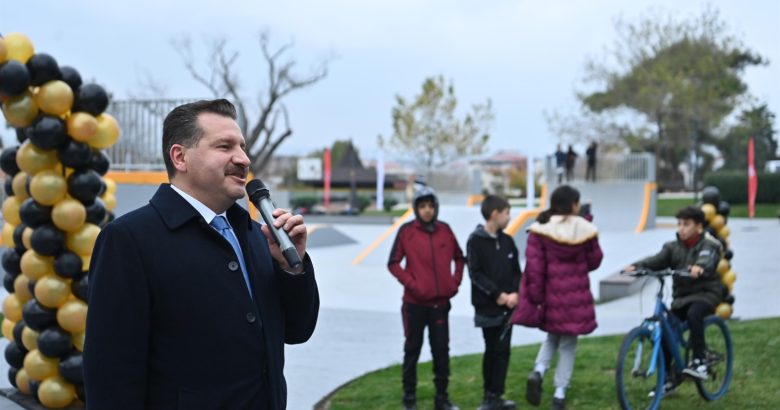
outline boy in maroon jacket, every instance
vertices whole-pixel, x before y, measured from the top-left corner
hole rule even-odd
[[[428,327],[433,360],[434,380],[436,390],[435,405],[436,410],[458,410],[449,400],[447,389],[449,376],[449,339],[448,316],[451,298],[457,293],[462,277],[465,260],[454,234],[447,224],[437,220],[438,203],[434,190],[424,185],[414,196],[413,203],[416,219],[400,227],[390,254],[388,268],[404,287],[402,314],[405,338],[403,370],[404,409],[416,409],[416,392],[417,376],[416,368],[423,342],[424,328]],[[454,273],[451,266],[454,260],[455,264]],[[400,265],[405,258],[405,267]]]

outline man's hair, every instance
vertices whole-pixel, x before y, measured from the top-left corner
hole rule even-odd
[[[484,198],[481,207],[481,213],[485,220],[489,220],[493,211],[497,211],[501,212],[505,209],[509,208],[510,206],[509,202],[505,199],[501,197],[494,195],[489,195]]]
[[[687,206],[682,208],[676,213],[675,217],[678,219],[689,220],[693,220],[695,223],[703,225],[705,221],[705,217],[704,213],[700,208],[693,206]]]
[[[236,110],[233,104],[225,99],[218,99],[214,100],[203,100],[181,105],[173,109],[166,117],[163,124],[162,147],[164,161],[169,178],[172,178],[176,172],[170,157],[170,150],[175,143],[187,147],[195,146],[203,135],[203,131],[198,124],[198,116],[202,113],[211,113],[231,118],[235,120],[237,117]]]

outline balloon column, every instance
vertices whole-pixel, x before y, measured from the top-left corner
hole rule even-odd
[[[733,293],[733,287],[736,280],[736,274],[731,268],[731,260],[733,257],[733,252],[730,246],[730,230],[727,224],[728,217],[730,212],[730,206],[728,202],[721,201],[719,191],[716,187],[708,186],[703,189],[702,194],[702,203],[701,208],[705,215],[706,221],[706,231],[719,240],[723,246],[724,252],[717,266],[717,271],[724,286],[724,290],[725,302],[721,303],[716,309],[716,314],[725,319],[730,318],[733,312],[733,306],[735,299]]]
[[[108,157],[101,151],[115,143],[119,136],[119,126],[112,116],[104,112],[109,102],[105,90],[97,84],[83,84],[78,72],[73,68],[59,65],[51,55],[35,52],[31,41],[23,34],[13,33],[0,38],[0,101],[6,122],[16,128],[17,139],[21,145],[5,149],[0,156],[0,166],[5,173],[5,200],[2,205],[4,220],[2,239],[6,249],[2,254],[2,266],[5,270],[4,285],[9,294],[3,302],[2,335],[10,341],[4,352],[9,366],[10,383],[23,393],[34,396],[45,406],[51,408],[67,407],[76,397],[84,401],[82,356],[87,308],[87,275],[92,249],[101,226],[113,218],[115,183],[102,177],[109,169]]]

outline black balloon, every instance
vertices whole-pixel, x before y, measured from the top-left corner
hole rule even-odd
[[[77,280],[74,280],[71,285],[71,290],[74,296],[83,301],[88,303],[88,275],[84,274],[82,277]]]
[[[4,173],[8,175],[7,180],[11,180],[14,175],[20,171],[20,169],[16,161],[16,157],[19,146],[14,146],[2,150],[2,153],[0,153],[0,168]]]
[[[733,250],[729,249],[727,249],[724,253],[724,258],[728,259],[726,260],[731,260],[733,257]]]
[[[106,154],[99,150],[93,152],[89,167],[97,172],[101,176],[105,175],[108,171],[110,166],[110,160]]]
[[[65,166],[76,169],[81,169],[87,167],[90,163],[92,155],[92,150],[90,146],[86,144],[71,140],[69,140],[65,146],[59,149],[58,156],[61,163]]]
[[[29,379],[30,394],[35,400],[39,402],[40,400],[38,396],[38,392],[41,382],[42,381],[38,381],[31,379]]]
[[[76,393],[78,399],[86,403],[86,397],[84,385],[75,385]]]
[[[53,57],[44,53],[36,53],[28,61],[26,65],[29,71],[32,85],[39,86],[49,81],[61,79],[62,75],[59,66]]]
[[[729,216],[730,212],[730,205],[728,202],[724,201],[720,201],[717,208],[718,212],[718,214],[720,214],[724,216],[724,218]]]
[[[702,191],[702,202],[706,204],[712,204],[717,210],[720,200],[720,194],[718,188],[711,186],[706,186]]]
[[[30,239],[30,244],[34,251],[41,255],[48,256],[53,256],[59,254],[64,249],[66,236],[64,232],[56,228],[55,226],[46,224],[35,228]]]
[[[5,347],[5,356],[6,362],[10,365],[15,368],[19,368],[23,367],[23,363],[26,352],[18,347],[21,342],[12,341]]]
[[[95,200],[99,192],[101,182],[100,175],[92,169],[74,171],[67,179],[68,185],[68,192],[70,196],[80,201],[86,205],[91,205]]]
[[[37,342],[38,350],[45,356],[51,358],[60,358],[70,353],[72,346],[71,334],[57,326],[53,326],[40,333]]]
[[[58,149],[65,146],[70,140],[67,131],[67,127],[64,121],[55,116],[47,115],[40,115],[26,131],[26,133],[32,143],[42,150],[47,150]]]
[[[14,229],[13,236],[16,252],[22,253],[27,250],[24,245],[22,241],[22,236],[24,231],[28,226],[22,222]]]
[[[18,387],[16,383],[16,378],[18,371],[18,369],[13,367],[9,367],[8,374],[8,378],[10,383],[13,387],[18,389]]]
[[[16,133],[17,141],[21,144],[27,140],[28,139],[25,128],[16,128]]]
[[[23,223],[32,228],[36,228],[45,224],[48,224],[52,222],[51,215],[52,207],[39,204],[32,198],[27,198],[22,204],[19,211],[20,217]]]
[[[54,262],[54,271],[61,277],[71,279],[75,278],[81,274],[82,272],[83,263],[81,257],[72,252],[66,251],[57,256]]]
[[[11,96],[17,95],[25,91],[30,84],[30,76],[27,67],[19,61],[11,60],[0,65],[0,95]]]
[[[34,295],[34,291],[36,282],[35,280],[29,280],[28,278],[28,289],[31,294]]]
[[[32,299],[25,304],[22,312],[24,321],[28,327],[37,332],[41,332],[44,330],[57,324],[56,315],[57,309],[48,308],[43,306],[34,299]]]
[[[14,286],[15,276],[9,273],[5,273],[4,277],[3,278],[4,286],[5,290],[9,293],[13,293],[15,289]]]
[[[15,249],[8,248],[3,252],[1,260],[4,271],[11,274],[15,276],[21,273],[21,268],[20,264],[21,256],[17,253]]]
[[[25,346],[21,343],[22,339],[22,334],[24,327],[25,329],[26,324],[24,320],[20,320],[20,321],[16,323],[13,330],[13,334],[14,340],[18,341],[20,342],[16,345],[26,354],[27,350]]]
[[[9,176],[5,178],[4,187],[4,189],[6,197],[15,195],[14,194],[13,189],[13,183],[12,185],[13,180],[14,179]]]
[[[109,102],[107,93],[105,91],[102,87],[96,84],[84,84],[78,89],[72,111],[84,111],[96,116],[100,115],[107,107]]]
[[[59,364],[59,373],[68,382],[75,385],[82,385],[84,381],[83,379],[82,360],[82,354],[77,351],[73,351],[70,355],[62,359]]]
[[[77,70],[69,66],[61,66],[60,69],[62,76],[62,80],[68,84],[74,93],[74,97],[79,88],[82,84],[82,80],[80,75]]]
[[[102,199],[98,197],[91,205],[85,207],[86,209],[86,222],[93,223],[91,224],[99,225],[104,222],[106,217],[106,213],[105,204]]]

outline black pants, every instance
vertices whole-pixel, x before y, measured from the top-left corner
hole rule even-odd
[[[714,313],[714,310],[710,304],[698,301],[686,305],[680,308],[671,310],[673,314],[682,321],[687,321],[689,329],[689,344],[693,352],[693,358],[705,359],[705,351],[704,328],[703,322],[706,317]],[[666,367],[669,370],[672,357],[671,353],[667,349],[667,345],[663,345]]]
[[[586,178],[585,176],[586,181],[589,180],[596,181],[596,168],[595,164],[589,164],[587,165],[586,174]]]
[[[483,358],[482,368],[483,378],[483,385],[485,392],[491,392],[499,395],[503,395],[505,387],[505,381],[508,369],[510,354],[511,326],[502,340],[501,335],[504,331],[504,326],[497,326],[495,327],[483,327],[482,331],[485,344],[485,352]]]
[[[417,364],[422,347],[424,331],[428,326],[429,341],[433,358],[434,384],[437,396],[446,397],[447,395],[449,372],[449,338],[448,315],[450,308],[450,304],[434,307],[427,307],[404,302],[402,306],[402,314],[405,338],[403,370],[403,387],[405,396],[412,396],[416,395],[417,375]]]

